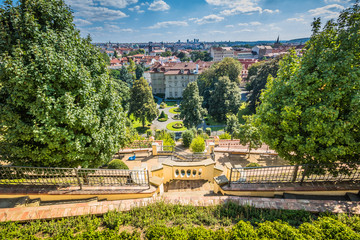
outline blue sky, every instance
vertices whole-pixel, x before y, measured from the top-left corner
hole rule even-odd
[[[235,41],[275,40],[279,34],[282,41],[296,38],[309,37],[311,33],[311,23],[314,17],[321,17],[323,21],[337,17],[340,11],[352,5],[354,1],[350,0],[64,0],[74,11],[76,25],[84,36],[90,33],[94,42],[137,42],[160,41],[166,42],[198,38],[202,41]]]

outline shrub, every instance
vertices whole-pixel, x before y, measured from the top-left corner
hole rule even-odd
[[[148,129],[146,132],[146,134],[148,138],[152,136],[152,130]]]
[[[166,118],[166,113],[165,115],[164,111],[161,111],[161,115],[160,113],[159,118]]]
[[[162,109],[166,108],[166,106],[167,106],[165,102],[162,102],[160,105],[161,110]]]
[[[260,167],[261,165],[257,163],[252,162],[248,164],[247,163],[246,167]]]
[[[206,134],[209,136],[211,136],[211,128],[206,128]]]
[[[118,159],[113,159],[115,160],[110,161],[108,165],[108,169],[129,169],[128,167],[122,160]]]
[[[184,127],[183,123],[180,122],[178,123],[173,124],[173,128],[179,129]]]
[[[192,142],[190,146],[192,152],[199,153],[204,151],[205,149],[205,142],[203,138],[201,137],[196,137]]]
[[[182,133],[182,138],[183,144],[185,147],[189,147],[191,143],[194,138],[194,134],[192,130],[188,130]]]
[[[231,135],[228,133],[226,132],[222,134],[219,136],[219,139],[231,139]]]
[[[248,222],[245,222],[241,220],[232,228],[229,238],[232,240],[233,239],[257,239],[257,235],[255,230],[253,226]]]
[[[198,128],[197,130],[197,134],[200,135],[203,133],[203,129],[202,128]]]

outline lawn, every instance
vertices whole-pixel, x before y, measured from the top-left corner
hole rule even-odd
[[[139,134],[143,134],[146,133],[147,130],[150,129],[151,123],[147,122],[146,121],[145,127],[143,127],[141,121],[135,119],[133,115],[132,116],[131,114],[130,119],[132,122],[134,129],[136,129]]]
[[[168,111],[171,113],[175,114],[179,114],[180,112],[180,111],[179,107],[174,107],[176,108],[172,108]]]
[[[172,107],[177,106],[177,101],[165,101],[165,102],[167,106],[168,107]]]
[[[172,122],[167,125],[166,127],[168,130],[175,131],[184,131],[188,129],[186,127],[178,128],[174,128],[173,125],[177,123],[183,123],[180,121],[175,121],[177,122]]]
[[[225,130],[225,126],[221,127],[211,127],[210,125],[211,130],[214,131],[224,131]]]
[[[209,115],[203,119],[205,120],[205,121],[207,125],[224,125],[227,123],[225,122],[218,122],[215,120]]]

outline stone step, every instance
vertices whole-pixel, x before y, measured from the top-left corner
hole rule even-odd
[[[10,198],[1,198],[0,201],[0,208],[13,208],[24,207],[26,204],[29,198],[28,196],[24,196],[26,197]]]
[[[360,201],[360,198],[359,194],[350,193],[346,193],[346,195],[350,201]]]
[[[99,197],[90,197],[92,198],[78,199],[65,200],[49,201],[41,201],[40,206],[56,205],[65,204],[69,204],[86,203],[95,203],[99,201],[98,198]],[[100,200],[103,201],[107,199],[105,199]]]

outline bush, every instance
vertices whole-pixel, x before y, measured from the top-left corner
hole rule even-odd
[[[166,118],[167,115],[163,112],[165,111],[161,111],[161,115],[160,113],[159,118]]]
[[[178,129],[183,128],[184,127],[183,123],[180,122],[178,123],[173,124],[173,128]]]
[[[118,159],[113,159],[115,160],[110,161],[108,165],[108,169],[129,169],[128,167],[122,160]]]
[[[228,133],[226,132],[222,134],[219,136],[219,139],[231,139],[231,135]]]
[[[182,133],[182,138],[183,144],[185,147],[189,147],[191,143],[194,138],[194,134],[192,130],[188,130]]]
[[[247,163],[246,167],[261,167],[261,165],[257,163],[252,162],[248,164]]]
[[[203,133],[203,129],[202,128],[198,128],[197,130],[197,134],[200,135]]]
[[[192,152],[196,153],[200,153],[204,152],[205,148],[205,142],[203,138],[201,137],[196,137],[192,142],[190,146]]]
[[[161,110],[162,109],[166,108],[166,103],[164,102],[163,101],[160,105]]]
[[[211,128],[206,128],[206,130],[205,130],[207,135],[210,136],[211,136]]]
[[[148,129],[146,132],[146,134],[148,138],[152,136],[152,130]]]

